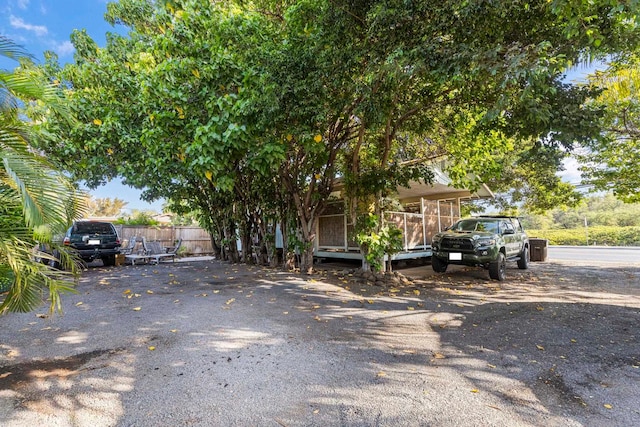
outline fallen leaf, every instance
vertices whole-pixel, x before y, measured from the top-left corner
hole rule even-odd
[[[153,351],[157,348],[154,346],[150,346],[147,348],[151,351]]]
[[[135,311],[140,311],[141,309],[141,307],[136,307],[132,309]]]
[[[413,293],[417,296],[421,295],[420,294],[420,290],[416,290],[418,289],[414,290],[413,289]]]
[[[446,358],[446,356],[440,353],[434,353],[433,355],[435,359],[442,359]]]
[[[386,373],[382,371],[381,371],[377,373],[377,377],[382,377],[386,376]]]
[[[170,332],[175,333],[177,333],[178,330],[176,329],[171,329]]]
[[[124,291],[123,290],[123,294],[124,294],[126,295],[131,293],[131,291],[132,290],[128,289]]]
[[[613,406],[610,404],[604,404],[603,406],[608,409],[613,409]]]
[[[79,302],[74,305],[79,306],[83,304],[83,302]]]
[[[232,299],[227,300],[225,304],[228,305],[229,305],[235,301],[235,298],[230,298]]]
[[[490,368],[494,369],[497,367],[494,365],[490,364],[486,365]]]
[[[147,290],[146,293],[148,294],[152,294],[155,293],[151,290]]]
[[[407,310],[411,311],[415,310],[415,308],[411,306],[409,306],[408,305]]]
[[[536,345],[537,349],[543,351],[546,349],[541,345]]]
[[[477,393],[480,391],[477,389],[472,389],[471,392],[473,393]]]

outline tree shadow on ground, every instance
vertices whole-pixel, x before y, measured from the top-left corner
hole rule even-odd
[[[328,269],[311,277],[275,270],[210,262],[88,270],[80,283],[81,293],[65,301],[69,317],[54,321],[51,331],[34,326],[22,329],[20,338],[10,338],[22,325],[31,323],[33,318],[7,323],[1,338],[18,355],[2,369],[21,366],[23,375],[43,369],[48,382],[11,383],[13,401],[23,402],[5,421],[50,418],[53,409],[69,419],[93,413],[93,425],[326,425],[378,425],[545,424],[638,425],[638,414],[630,402],[638,393],[638,337],[632,327],[638,324],[640,301],[632,284],[639,271],[622,268],[614,271],[588,270],[579,276],[568,275],[563,266],[547,265],[527,271],[509,270],[511,280],[503,283],[488,281],[483,270],[454,270],[434,278],[422,277],[407,285],[379,287],[356,281],[345,271]],[[50,358],[26,357],[32,346],[56,346],[73,331],[83,339],[67,342]],[[78,361],[73,376],[56,370],[55,360]],[[91,361],[79,357],[101,348],[120,348],[118,352],[105,352]],[[627,278],[619,283],[607,283],[608,277]]]

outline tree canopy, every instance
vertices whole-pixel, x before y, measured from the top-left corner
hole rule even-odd
[[[206,0],[169,1],[125,0],[108,4],[106,18],[111,24],[128,26],[128,35],[108,34],[106,47],[100,47],[82,30],[71,35],[76,51],[75,61],[60,68],[53,56],[44,67],[67,99],[80,125],[70,127],[52,113],[45,124],[48,131],[65,136],[66,144],[43,143],[41,147],[64,164],[73,175],[94,185],[121,175],[127,184],[146,188],[146,198],[166,198],[176,214],[197,209],[201,223],[208,228],[219,246],[233,255],[237,229],[245,247],[252,246],[251,235],[270,243],[277,222],[285,235],[287,249],[298,248],[303,270],[309,271],[317,220],[330,198],[336,177],[345,177],[346,192],[361,200],[379,199],[404,180],[419,178],[429,181],[430,173],[405,159],[427,162],[446,157],[453,182],[472,189],[483,181],[500,190],[511,189],[511,199],[544,209],[560,204],[574,204],[578,196],[555,176],[561,160],[576,144],[591,139],[601,130],[593,125],[601,110],[583,107],[592,90],[561,83],[564,70],[582,60],[616,55],[637,48],[637,7],[634,3],[605,0],[578,2],[566,0],[515,2],[485,1],[308,0],[294,1],[269,0],[213,2]]]
[[[112,199],[110,198],[101,198],[87,197],[87,215],[91,217],[111,217],[118,216],[123,208],[128,204],[125,201],[116,197]]]
[[[589,103],[590,108],[600,108],[604,113],[601,119],[601,126],[603,133],[600,138],[585,142],[583,155],[579,157],[584,163],[583,170],[585,181],[594,185],[596,190],[612,191],[619,198],[627,202],[640,202],[640,173],[638,169],[640,162],[640,58],[635,54],[621,61],[612,63],[605,71],[597,71],[590,79],[590,84],[602,90]]]

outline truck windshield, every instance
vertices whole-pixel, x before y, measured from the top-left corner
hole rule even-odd
[[[462,220],[456,223],[452,228],[453,231],[470,232],[476,231],[479,232],[487,232],[496,233],[498,229],[498,224],[494,221],[480,220],[470,219]]]

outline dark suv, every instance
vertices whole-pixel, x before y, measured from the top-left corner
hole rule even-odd
[[[435,234],[432,239],[432,266],[435,272],[445,272],[449,264],[456,264],[482,267],[489,270],[490,278],[497,280],[505,280],[506,261],[516,261],[519,269],[527,269],[529,264],[529,240],[518,218],[505,216],[482,216],[470,218],[461,219],[443,232]]]
[[[86,262],[90,262],[96,259],[102,259],[105,266],[111,266],[115,265],[116,256],[120,251],[121,242],[114,225],[108,222],[86,220],[75,222],[66,232],[61,243],[65,246],[72,248],[79,258]],[[59,262],[54,262],[53,267],[59,267]],[[59,258],[54,250],[54,257]]]

